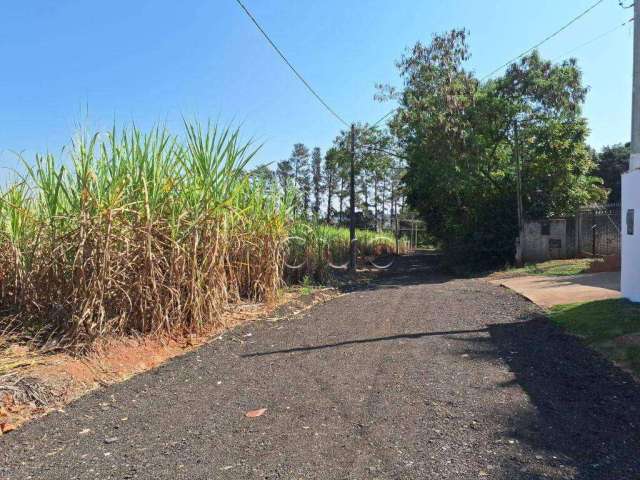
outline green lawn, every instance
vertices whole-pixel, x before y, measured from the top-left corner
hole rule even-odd
[[[586,344],[601,352],[617,363],[630,368],[640,375],[640,304],[618,299],[576,304],[555,306],[551,309],[550,316],[551,320],[568,331],[582,338]]]
[[[586,259],[554,260],[533,264],[529,264],[520,269],[516,269],[515,272],[531,275],[562,276],[575,275],[589,272],[593,259],[584,258]]]

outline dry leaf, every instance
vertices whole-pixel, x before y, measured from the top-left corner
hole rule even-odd
[[[245,414],[246,417],[251,418],[259,417],[263,415],[266,411],[267,410],[266,408],[262,408],[260,409],[249,411]]]
[[[3,434],[6,433],[10,432],[16,429],[16,426],[10,423],[4,423],[0,424],[0,432],[1,430]]]

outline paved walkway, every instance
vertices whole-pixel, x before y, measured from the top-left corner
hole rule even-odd
[[[372,285],[313,308],[301,316],[276,323],[249,324],[211,344],[128,381],[91,394],[60,411],[0,438],[0,478],[13,480],[132,479],[267,479],[390,480],[417,479],[452,480],[481,479],[522,480],[637,480],[640,476],[640,388],[630,377],[548,323],[534,305],[511,292],[482,280],[453,280],[429,272],[428,257],[412,257],[393,275],[384,277]],[[267,412],[256,418],[246,418],[246,412],[265,407]]]
[[[557,305],[609,299],[621,297],[620,288],[620,272],[608,272],[570,276],[533,276],[517,277],[491,282],[508,288],[516,292],[540,306],[544,308],[549,308]]]

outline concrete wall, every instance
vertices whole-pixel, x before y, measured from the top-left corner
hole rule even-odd
[[[640,170],[635,170],[623,175],[622,180],[622,282],[622,292],[625,297],[640,303]],[[635,209],[634,230],[634,235],[628,235],[627,212],[631,209]]]
[[[522,243],[522,258],[524,262],[539,262],[554,259],[569,258],[575,254],[573,250],[574,238],[574,229],[569,227],[574,225],[569,225],[568,219],[551,219],[540,221],[529,221],[525,222]],[[548,231],[543,228],[544,224],[548,224]]]

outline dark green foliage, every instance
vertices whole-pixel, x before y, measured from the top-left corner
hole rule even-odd
[[[327,198],[326,222],[330,222],[333,216],[333,201],[334,195],[338,193],[339,183],[339,175],[342,153],[335,148],[330,148],[325,155],[323,174]]]
[[[309,158],[310,156],[308,148],[303,143],[298,143],[294,145],[289,161],[293,172],[293,182],[299,192],[301,203],[301,210],[299,209],[296,211],[306,217],[309,211],[310,204],[311,186]]]
[[[321,196],[325,188],[323,181],[322,170],[322,157],[320,148],[316,147],[312,153],[312,179],[314,199],[313,210],[314,217],[318,218],[320,212]]]
[[[467,32],[455,30],[435,37],[429,45],[418,43],[397,62],[405,86],[399,94],[389,87],[383,93],[399,101],[400,107],[390,125],[407,159],[406,186],[409,204],[424,217],[429,230],[448,252],[450,260],[476,267],[497,266],[512,261],[518,233],[515,146],[517,141],[522,163],[522,174],[524,214],[530,218],[569,214],[582,205],[603,199],[604,193],[596,178],[590,176],[595,164],[585,142],[588,132],[586,121],[580,114],[586,91],[581,82],[581,74],[574,61],[553,64],[543,60],[534,52],[509,68],[504,76],[482,84],[464,66],[470,55],[466,42]]]
[[[629,167],[630,147],[630,143],[623,144],[618,144],[610,146],[605,146],[597,156],[598,167],[596,172],[598,176],[602,178],[604,182],[604,187],[609,190],[608,202],[613,203],[619,203],[621,200],[621,175],[627,171]]]
[[[290,187],[293,177],[293,171],[290,160],[281,160],[277,165],[276,176],[280,185],[281,189],[286,193]]]
[[[249,172],[249,178],[253,184],[261,184],[266,186],[271,189],[273,188],[276,182],[276,174],[271,170],[267,164],[261,164],[256,167]]]

